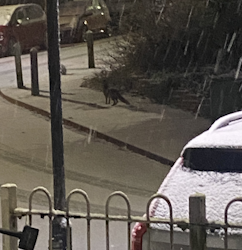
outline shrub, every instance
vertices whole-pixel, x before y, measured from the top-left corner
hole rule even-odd
[[[127,16],[122,28],[126,30],[131,45],[126,56],[129,64],[138,69],[143,71],[167,69],[171,71],[184,71],[188,68],[192,71],[196,67],[202,67],[208,64],[215,64],[219,49],[224,49],[225,53],[222,63],[231,69],[237,65],[241,53],[241,7],[238,1],[233,0],[229,1],[221,0],[208,1],[200,0],[180,0],[178,1],[167,1],[160,12],[155,12],[149,1],[136,2],[131,11],[130,15]]]

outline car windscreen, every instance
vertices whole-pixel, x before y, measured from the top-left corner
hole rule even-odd
[[[242,172],[242,149],[218,148],[187,148],[183,154],[184,166],[194,170],[206,171],[229,172]]]

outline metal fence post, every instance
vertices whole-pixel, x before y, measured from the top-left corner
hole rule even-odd
[[[2,219],[2,226],[5,230],[6,229],[14,231],[17,231],[17,221],[16,217],[12,216],[14,212],[14,210],[17,206],[17,199],[16,190],[17,186],[14,184],[6,184],[1,186],[1,199]],[[18,249],[17,238],[8,236],[9,235],[3,235],[3,243],[2,249],[5,250],[16,250]]]
[[[38,96],[39,94],[39,88],[38,71],[38,59],[37,54],[38,52],[36,48],[35,47],[30,50],[31,64],[31,94],[34,96]]]
[[[86,33],[87,42],[88,54],[88,62],[89,68],[95,68],[94,56],[93,43],[93,32],[89,30]]]
[[[191,195],[189,198],[189,211],[190,231],[190,249],[193,250],[205,250],[206,248],[206,229],[205,225],[206,221],[205,197],[205,195],[201,194],[194,194],[196,195]]]
[[[22,69],[21,60],[21,47],[19,43],[20,42],[16,43],[15,43],[14,47],[15,65],[16,69],[17,85],[19,89],[24,88],[23,83]]]

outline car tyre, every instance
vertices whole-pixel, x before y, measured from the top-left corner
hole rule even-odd
[[[17,43],[15,39],[13,38],[12,37],[9,41],[8,46],[8,53],[7,51],[8,56],[14,56],[15,54],[15,49],[14,45]]]
[[[105,35],[106,33],[107,37],[111,37],[113,33],[113,31],[111,23],[108,23],[105,30]]]
[[[86,31],[87,33],[88,29],[86,25],[83,25],[81,33],[81,40],[82,42],[86,42],[87,40],[87,36]]]
[[[73,41],[78,43],[81,42],[86,41],[86,32],[88,29],[86,25],[83,25],[85,24],[81,21],[80,21],[77,27],[76,32],[73,38]]]

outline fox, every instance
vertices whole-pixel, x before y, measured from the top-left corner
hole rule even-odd
[[[130,103],[122,96],[118,90],[113,88],[109,88],[108,84],[105,80],[103,83],[103,92],[106,100],[106,104],[110,104],[111,98],[113,102],[112,106],[115,106],[118,102],[119,100],[124,103],[128,105],[130,105]]]

